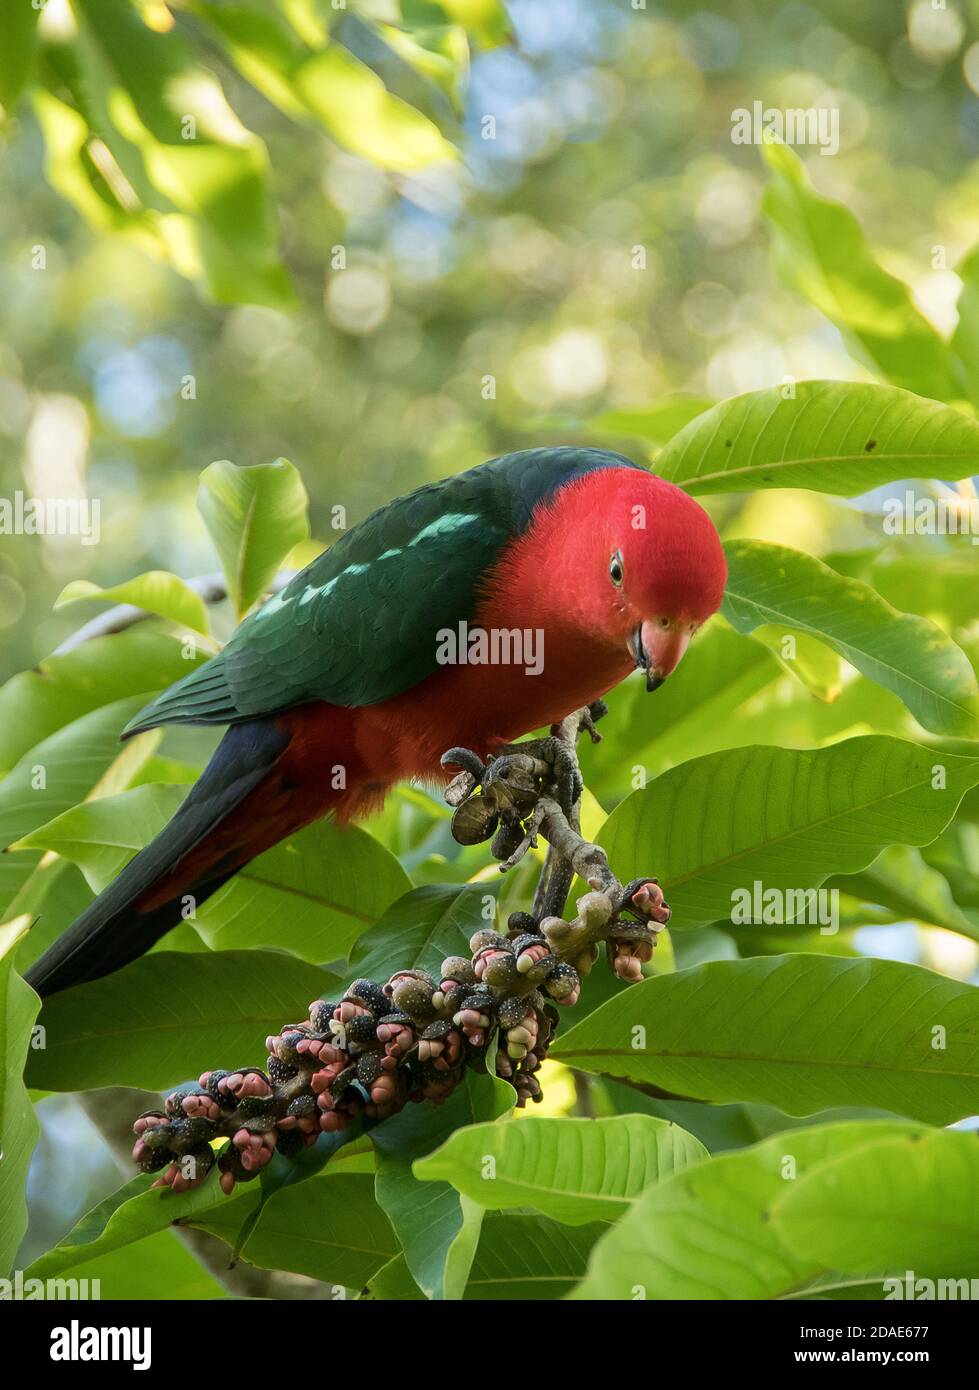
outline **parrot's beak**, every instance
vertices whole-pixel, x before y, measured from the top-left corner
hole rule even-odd
[[[657,622],[647,620],[634,632],[630,641],[630,647],[637,666],[646,670],[646,691],[653,691],[659,688],[678,665],[689,643],[690,633],[672,625],[664,627]]]

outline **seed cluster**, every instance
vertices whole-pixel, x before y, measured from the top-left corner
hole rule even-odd
[[[398,971],[383,985],[368,979],[357,979],[339,1001],[313,1000],[307,1018],[267,1038],[267,1067],[205,1072],[196,1084],[182,1086],[166,1098],[164,1110],[146,1112],[135,1121],[133,1159],[144,1172],[163,1172],[157,1183],[181,1192],[199,1184],[217,1161],[222,1189],[229,1194],[237,1182],[255,1179],[277,1151],[292,1158],[323,1133],[343,1131],[358,1114],[375,1121],[394,1114],[410,1102],[443,1102],[460,1082],[468,1066],[484,1072],[490,1065],[517,1090],[517,1106],[542,1099],[537,1076],[559,1022],[555,1004],[574,1005],[582,985],[577,967],[559,957],[529,914],[513,913],[508,936],[487,928],[470,938],[471,957],[452,956],[443,961],[438,978],[419,968]],[[222,1136],[232,1141],[216,1154],[213,1145]],[[591,966],[591,952],[580,963],[585,971]]]

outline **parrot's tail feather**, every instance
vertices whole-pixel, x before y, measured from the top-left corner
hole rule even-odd
[[[260,720],[230,727],[206,768],[171,821],[133,860],[29,970],[27,980],[42,997],[106,975],[141,956],[194,907],[207,899],[245,863],[296,827],[282,817],[290,789],[275,769],[290,741],[289,730],[281,724]]]

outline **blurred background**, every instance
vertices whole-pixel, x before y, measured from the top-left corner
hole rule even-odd
[[[855,213],[881,266],[910,286],[918,309],[945,338],[956,325],[961,262],[979,238],[979,3],[918,1],[586,0],[278,0],[235,6],[208,0],[50,0],[27,21],[27,0],[7,0],[0,21],[0,495],[100,501],[101,543],[0,534],[0,680],[42,661],[94,610],[52,607],[64,584],[81,576],[107,586],[154,567],[191,577],[217,568],[195,501],[199,471],[218,458],[249,466],[285,456],[303,472],[315,539],[298,562],[391,497],[509,450],[551,443],[594,443],[647,459],[699,407],[791,377],[879,378],[881,374],[801,292],[776,274],[762,199],[767,177],[758,147],[731,141],[737,108],[824,108],[839,111],[839,152],[797,149],[817,190]],[[616,698],[605,753],[584,753],[588,785],[607,808],[630,789],[629,752],[651,776],[685,757],[752,740],[805,747],[870,729],[923,736],[894,697],[834,665],[809,672],[809,688],[721,626],[690,653],[680,678],[649,707],[637,690]],[[890,909],[853,913],[853,930],[810,948],[891,955],[977,980],[979,945],[961,932],[960,907],[978,930],[979,827],[967,825],[932,848],[894,856],[889,901],[879,884],[843,884],[844,891]],[[879,504],[770,490],[706,503],[725,533],[782,542],[865,571],[881,541]],[[21,1263],[43,1250],[120,1177],[80,1106],[53,1095],[41,1104],[44,1132],[31,1175],[32,1223]],[[950,537],[894,540],[871,581],[898,606],[936,618],[977,661],[976,551]],[[430,808],[414,823],[398,801],[377,828],[419,882],[473,873]],[[790,1122],[759,1107],[717,1107],[718,1148]],[[782,936],[733,945],[713,930],[677,937],[676,965],[718,953],[785,949]],[[168,1234],[155,1258],[179,1260],[184,1297],[217,1292]],[[714,680],[721,695],[695,724],[690,693]],[[208,750],[179,736],[165,750],[197,767]],[[548,1088],[559,1110],[575,1099],[568,1077]]]
[[[222,12],[222,5],[136,5],[148,30],[184,37],[190,62],[221,82],[198,95],[260,164],[269,241],[259,271],[231,253],[225,273],[182,275],[127,209],[127,175],[93,212],[72,183],[71,138],[51,97],[18,100],[6,124],[0,167],[0,494],[101,498],[102,544],[0,536],[0,676],[40,660],[79,622],[79,610],[50,611],[66,580],[83,575],[105,585],[154,566],[190,575],[213,569],[213,556],[194,506],[197,473],[217,457],[251,465],[285,455],[301,469],[311,496],[314,534],[330,539],[331,508],[341,504],[351,525],[388,497],[513,448],[583,439],[582,423],[610,409],[646,408],[672,391],[715,399],[796,376],[865,376],[829,323],[773,277],[759,204],[765,180],[758,148],[731,143],[734,108],[837,106],[840,150],[832,159],[800,148],[816,186],[857,213],[884,266],[908,280],[924,312],[945,331],[954,319],[957,258],[979,238],[979,50],[967,5],[881,0],[704,5],[626,0],[513,0],[402,7],[415,22],[459,20],[470,69],[446,40],[436,84],[381,42],[385,25],[399,18],[394,2],[365,0],[338,12],[314,3],[269,8],[333,23],[336,35],[451,136],[464,157],[398,170],[380,142],[361,155],[349,152],[370,112],[354,91],[343,115],[350,128],[290,117],[245,79],[217,30],[194,11]],[[40,21],[42,52],[53,66],[86,14],[113,5],[48,0]],[[92,69],[104,103],[129,79]],[[641,454],[644,444],[606,432],[596,441]]]

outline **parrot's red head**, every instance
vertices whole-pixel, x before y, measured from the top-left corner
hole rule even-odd
[[[623,678],[634,664],[646,669],[648,689],[656,689],[677,666],[693,634],[720,606],[728,571],[718,532],[702,507],[681,489],[643,470],[618,466],[595,471],[568,484],[536,510],[534,524],[502,567],[498,577],[499,611],[525,623],[541,622],[549,629],[552,654],[555,641],[565,641],[587,668],[603,672],[605,689]]]
[[[727,576],[726,560],[717,531],[705,510],[684,491],[654,475],[618,468],[600,476],[605,500],[587,562],[593,573],[591,591],[604,580],[601,601],[607,633],[615,641],[626,644],[637,665],[647,670],[647,688],[656,689],[677,666],[696,630],[720,607]]]

